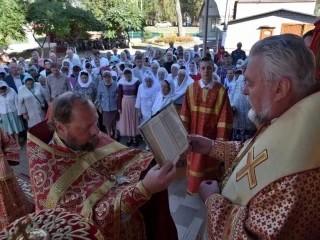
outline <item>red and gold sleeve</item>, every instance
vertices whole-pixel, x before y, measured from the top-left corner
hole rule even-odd
[[[251,199],[247,206],[234,205],[221,195],[215,194],[208,198],[206,202],[207,212],[207,228],[209,239],[306,239],[320,239],[320,220],[319,216],[320,210],[319,202],[316,200],[320,198],[319,184],[320,186],[320,168],[311,170],[287,176],[277,180],[265,187],[256,195]]]
[[[146,190],[141,181],[139,181],[136,185],[132,185],[128,187],[122,192],[121,199],[121,211],[128,215],[131,215],[136,211],[145,203],[150,199],[152,195]]]
[[[236,157],[240,151],[243,146],[243,142],[232,141],[222,142],[224,141],[219,141],[215,140],[209,156],[214,158],[220,161],[225,163],[225,169],[226,169],[230,168]]]
[[[180,112],[180,116],[183,123],[187,131],[189,131],[190,127],[191,119],[190,105],[190,101],[189,94],[190,88],[189,86],[184,97],[184,99],[182,107]]]
[[[222,141],[229,141],[232,133],[233,121],[233,114],[232,110],[227,93],[227,91],[224,92],[223,100],[223,104],[218,121],[217,128],[217,138],[215,139]]]
[[[0,129],[1,141],[1,149],[0,151],[4,153],[4,159],[11,162],[15,162],[18,163],[20,159],[20,152],[17,144],[13,137],[9,134]]]
[[[247,217],[248,209],[242,206],[230,204],[224,197],[219,194],[214,194],[206,200],[207,214],[207,234],[209,239],[212,240],[219,239],[223,240],[232,239],[249,239],[244,231],[244,227],[245,221]]]

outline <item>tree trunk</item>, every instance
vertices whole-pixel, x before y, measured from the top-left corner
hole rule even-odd
[[[185,36],[185,32],[183,26],[183,22],[181,10],[180,4],[180,0],[175,0],[175,5],[177,17],[178,25],[178,32],[179,36]]]

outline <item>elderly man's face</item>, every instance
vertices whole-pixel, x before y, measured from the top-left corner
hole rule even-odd
[[[94,106],[91,102],[88,104],[74,103],[73,113],[72,120],[69,124],[63,124],[63,126],[58,129],[59,136],[62,137],[68,147],[76,151],[80,150],[85,151],[92,151],[98,145],[99,141],[98,137],[100,132],[97,126],[98,119],[98,115]]]
[[[15,75],[16,75],[18,71],[18,67],[17,64],[13,63],[12,62],[9,66],[9,70],[10,74]]]
[[[72,58],[73,56],[73,51],[71,50],[67,50],[66,53],[69,58]]]
[[[171,52],[166,54],[167,62],[171,62],[173,59],[173,54]]]
[[[158,65],[154,64],[152,64],[151,67],[152,72],[155,74],[157,73],[158,69]]]
[[[268,115],[271,110],[272,104],[272,100],[274,96],[273,85],[275,83],[267,83],[263,78],[262,72],[263,66],[263,62],[259,56],[253,56],[248,64],[246,71],[244,75],[246,84],[243,92],[248,98],[251,108],[248,115],[251,121],[255,123],[260,125],[268,121]]]

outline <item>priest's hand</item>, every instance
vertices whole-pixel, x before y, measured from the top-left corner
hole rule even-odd
[[[199,135],[194,134],[190,134],[188,137],[189,143],[189,151],[190,151],[201,154],[206,154],[210,153],[214,143],[213,140],[203,137]]]
[[[203,201],[204,202],[212,195],[218,193],[220,193],[220,190],[218,182],[213,180],[208,180],[210,181],[205,181],[201,182],[199,189],[199,193],[201,198]]]
[[[142,181],[142,183],[146,189],[150,194],[152,194],[163,191],[163,190],[167,189],[170,184],[175,178],[176,173],[176,169],[174,165],[173,165],[171,161],[167,161],[161,168],[158,164],[149,170],[145,177]]]

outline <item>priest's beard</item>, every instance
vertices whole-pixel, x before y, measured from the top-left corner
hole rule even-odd
[[[88,142],[82,145],[78,144],[77,143],[77,138],[69,134],[67,137],[67,139],[63,141],[66,146],[74,151],[85,151],[89,152],[94,150],[97,146],[99,142],[99,138],[98,135],[93,136]]]
[[[251,108],[248,113],[248,118],[254,123],[258,125],[261,125],[269,121],[269,120],[267,117],[268,113],[270,112],[271,106],[271,102],[269,96],[265,96],[265,97],[262,102],[262,109],[260,112],[256,112],[255,110]],[[250,100],[249,101],[250,103]]]

